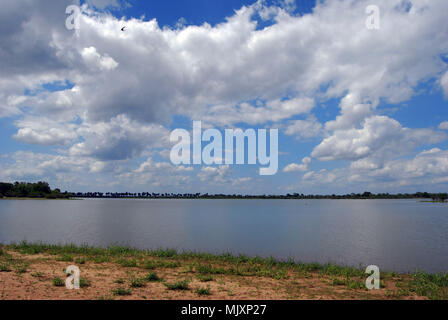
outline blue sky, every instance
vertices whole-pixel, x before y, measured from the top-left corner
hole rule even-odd
[[[7,0],[0,18],[4,33],[1,37],[3,59],[0,64],[5,71],[0,79],[0,181],[49,181],[53,186],[72,191],[115,191],[259,193],[321,193],[446,191],[448,184],[448,41],[446,35],[448,24],[443,14],[448,8],[446,1],[436,0],[425,8],[417,0],[323,1],[318,4],[310,0],[238,1],[193,0],[145,1],[91,0],[81,2],[80,30],[67,30],[65,8],[77,1],[25,1],[21,3]],[[170,161],[170,132],[177,128],[191,129],[193,120],[201,120],[206,128],[279,129],[279,169],[275,176],[259,176],[259,165],[174,166]],[[380,29],[368,30],[366,7],[372,4],[379,8]]]

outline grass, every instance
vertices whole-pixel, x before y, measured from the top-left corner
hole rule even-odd
[[[8,264],[6,264],[2,263],[1,265],[0,263],[0,272],[11,272],[12,270]]]
[[[183,280],[185,281],[180,281],[173,283],[165,283],[165,287],[166,286],[168,290],[178,290],[180,291],[189,290],[189,280]]]
[[[145,261],[143,264],[143,268],[147,269],[148,270],[152,270],[160,268],[177,268],[181,266],[182,265],[178,262],[174,261],[152,260],[154,261]]]
[[[411,276],[411,280],[404,285],[404,290],[414,293],[418,295],[425,296],[433,300],[448,300],[448,274],[429,274],[421,272],[416,272]]]
[[[196,293],[200,296],[207,296],[211,295],[210,288],[211,287],[206,287],[208,288],[200,288],[196,289]]]
[[[41,272],[34,272],[36,273],[31,273],[31,276],[36,278],[40,278],[43,277],[44,274]]]
[[[146,284],[146,279],[144,278],[133,278],[130,280],[130,284],[132,288],[140,288],[145,286]]]
[[[73,261],[77,264],[83,264],[89,261],[96,263],[115,263],[126,268],[139,268],[153,271],[144,277],[146,282],[155,281],[163,281],[155,274],[155,270],[184,267],[183,272],[193,274],[199,281],[204,282],[214,281],[214,275],[225,275],[249,277],[267,277],[280,280],[285,279],[320,277],[331,285],[344,287],[351,290],[365,290],[365,280],[367,276],[364,267],[339,266],[335,264],[303,263],[291,259],[283,260],[277,260],[273,258],[250,257],[243,255],[233,255],[232,253],[214,254],[195,252],[179,252],[173,249],[139,250],[127,247],[113,246],[105,248],[97,248],[88,246],[64,245],[51,245],[39,243],[29,243],[25,241],[20,243],[4,246],[0,245],[0,272],[10,272],[14,270],[19,273],[26,272],[27,265],[19,259],[13,257],[9,252],[13,251],[28,255],[43,254],[53,256],[60,261]],[[431,274],[420,272],[416,272],[412,274],[399,274],[395,272],[381,272],[381,279],[385,281],[391,281],[396,284],[397,289],[387,293],[392,297],[417,295],[427,297],[431,299],[448,299],[448,274]],[[189,280],[164,285],[171,290],[188,290]]]
[[[199,281],[204,282],[209,282],[214,281],[214,278],[210,275],[198,275],[197,277]]]
[[[57,261],[68,262],[72,262],[74,261],[74,257],[72,255],[68,254],[64,254],[62,255],[56,259]]]
[[[112,293],[117,296],[128,296],[132,294],[132,289],[128,289],[122,287],[112,290]]]
[[[75,264],[77,264],[82,265],[86,263],[88,261],[84,258],[77,258],[74,260]]]
[[[17,265],[15,269],[16,273],[20,275],[21,274],[23,274],[27,272],[27,265],[25,264],[21,265]]]
[[[54,286],[59,287],[61,287],[65,286],[65,282],[60,278],[58,277],[54,277],[52,281]]]
[[[80,281],[80,288],[86,288],[91,286],[91,281],[85,278],[82,278],[81,276]]]
[[[131,268],[132,267],[137,267],[137,263],[136,259],[120,259],[116,262],[123,267]]]
[[[145,276],[145,280],[148,282],[159,282],[164,280],[160,278],[156,273],[152,272],[150,273],[149,273]]]

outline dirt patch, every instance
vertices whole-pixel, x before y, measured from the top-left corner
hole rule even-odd
[[[327,300],[340,299],[361,300],[368,299],[426,299],[415,295],[402,295],[396,284],[404,279],[402,277],[386,279],[381,289],[369,291],[363,288],[352,288],[348,285],[335,283],[334,278],[314,272],[304,274],[290,270],[278,279],[271,276],[224,274],[205,274],[197,271],[192,265],[204,262],[202,261],[186,261],[181,259],[174,264],[172,259],[158,259],[144,257],[145,262],[154,262],[154,267],[146,269],[139,259],[137,267],[122,266],[125,263],[116,261],[106,262],[83,261],[82,257],[73,257],[73,261],[63,261],[71,258],[39,253],[34,255],[21,254],[10,249],[6,251],[0,258],[0,264],[9,263],[10,269],[0,272],[0,299],[9,300],[86,300],[109,299],[140,300],[304,300],[323,299]],[[83,287],[78,290],[68,290],[65,285],[57,286],[55,281],[56,277],[65,282],[66,276],[65,269],[71,265],[76,265],[80,268]],[[173,285],[186,280],[185,290],[170,290],[167,285]],[[75,261],[83,263],[78,265]]]

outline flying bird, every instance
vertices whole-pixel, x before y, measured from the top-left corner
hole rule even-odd
[[[123,31],[124,32],[126,27],[125,25],[122,29],[121,27],[121,31]]]

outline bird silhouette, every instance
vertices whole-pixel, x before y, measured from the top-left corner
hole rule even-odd
[[[124,32],[126,27],[125,25],[122,29],[121,27],[121,31],[123,31]]]

